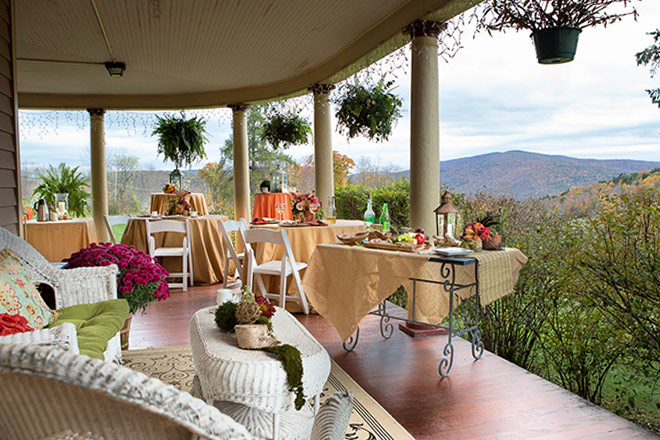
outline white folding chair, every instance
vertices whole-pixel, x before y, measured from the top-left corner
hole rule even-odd
[[[218,220],[218,225],[221,232],[224,245],[224,253],[225,258],[223,274],[223,288],[227,287],[229,259],[231,259],[234,263],[236,267],[235,275],[240,276],[243,272],[244,253],[238,254],[232,242],[230,234],[232,232],[236,232],[242,229],[246,231],[247,227],[244,219],[239,220],[227,221]]]
[[[115,235],[112,226],[122,224],[127,225],[129,220],[132,216],[126,216],[122,215],[112,216],[104,215],[105,222],[109,235],[110,239],[113,244],[117,244],[116,236]]]
[[[146,221],[147,235],[149,246],[149,254],[153,257],[169,257],[173,256],[182,258],[182,272],[170,273],[170,277],[182,277],[182,283],[168,283],[169,287],[182,287],[184,291],[187,291],[188,283],[193,284],[193,273],[189,226],[187,218],[185,221],[172,220]],[[167,246],[156,247],[156,242],[153,234],[162,232],[178,233],[184,235],[182,246],[178,247],[165,247]]]
[[[261,242],[276,244],[284,247],[282,260],[275,260],[259,264],[255,264],[253,271],[257,286],[262,296],[279,300],[279,306],[284,308],[286,300],[300,302],[305,314],[309,314],[309,309],[302,285],[299,271],[307,267],[307,263],[296,262],[285,230],[274,230],[260,229],[239,230],[244,242],[246,249],[252,250],[251,244]],[[271,275],[280,276],[280,294],[268,293],[264,285],[261,275]],[[291,296],[287,295],[287,276],[292,275],[300,297]]]

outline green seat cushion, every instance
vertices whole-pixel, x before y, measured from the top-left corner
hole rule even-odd
[[[119,332],[129,314],[128,302],[124,299],[114,299],[96,303],[76,305],[58,310],[61,314],[58,320],[51,327],[67,322],[74,324],[77,331],[77,338],[80,353],[96,358],[104,359],[104,353],[107,348],[108,341]]]

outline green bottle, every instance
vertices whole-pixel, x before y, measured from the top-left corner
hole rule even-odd
[[[374,224],[375,222],[375,213],[373,210],[371,195],[370,193],[369,196],[367,208],[363,216],[364,222],[370,224]]]
[[[388,207],[387,203],[384,203],[383,206],[379,221],[380,223],[383,227],[383,232],[388,232],[389,230],[390,222],[390,218],[388,210]]]

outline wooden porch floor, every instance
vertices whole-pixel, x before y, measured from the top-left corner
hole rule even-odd
[[[470,344],[460,339],[454,344],[456,352],[453,367],[449,377],[441,379],[437,370],[447,336],[413,339],[396,330],[391,340],[383,340],[380,334],[378,318],[370,316],[362,322],[360,340],[354,353],[345,353],[335,329],[319,315],[296,316],[328,351],[331,357],[417,439],[655,439],[659,438],[628,421],[586,401],[486,351],[481,360],[475,362],[471,355]],[[219,286],[190,288],[187,294],[176,290],[168,300],[150,305],[147,314],[134,316],[130,336],[130,349],[184,345],[188,345],[188,323],[193,313],[200,308],[215,304],[215,292]]]

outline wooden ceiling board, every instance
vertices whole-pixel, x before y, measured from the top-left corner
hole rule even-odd
[[[401,43],[401,30],[413,20],[459,0],[118,0],[15,0],[19,106],[26,108],[77,108],[84,107],[127,108],[162,108],[197,107],[209,107],[235,102],[252,102],[294,94],[314,83],[339,76],[338,72],[359,60],[365,60],[370,52],[381,54],[386,41]],[[111,78],[102,66],[81,63],[101,63],[111,59],[92,5],[97,7],[111,46],[114,59],[127,63],[124,78]],[[26,61],[32,58],[52,61]],[[54,61],[73,61],[68,64]]]

